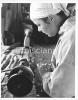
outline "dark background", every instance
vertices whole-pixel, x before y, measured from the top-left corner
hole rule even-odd
[[[20,46],[23,46],[24,39],[25,35],[24,33],[24,29],[26,29],[24,26],[24,24],[28,25],[32,25],[33,29],[33,30],[30,37],[31,45],[49,45],[56,44],[57,41],[59,36],[57,33],[57,35],[53,37],[49,37],[46,35],[40,32],[39,33],[36,25],[34,25],[34,24],[30,19],[29,12],[30,14],[29,10],[30,12],[30,3],[28,3],[24,4],[26,3],[19,4],[21,3],[15,4],[17,3],[12,4],[14,3],[6,3],[2,4],[2,10],[1,8],[2,13],[2,17],[1,15],[2,21],[1,19],[2,23],[2,26],[1,24],[2,30],[2,37],[3,45],[11,45],[15,43],[20,42]]]

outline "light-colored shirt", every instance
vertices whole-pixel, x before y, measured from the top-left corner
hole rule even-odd
[[[54,69],[54,71],[53,72],[49,72],[44,75],[43,78],[43,88],[46,93],[50,96],[56,98],[54,97],[59,98],[67,97],[65,98],[67,98],[75,96],[75,17],[70,17],[72,18],[67,19],[61,27],[59,33],[60,34],[62,34],[58,41],[58,42],[53,52],[52,59],[52,61],[51,59]]]

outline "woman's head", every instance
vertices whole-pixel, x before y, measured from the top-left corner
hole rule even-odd
[[[38,31],[41,31],[46,34],[50,37],[56,35],[58,31],[60,26],[65,19],[66,18],[66,14],[69,14],[67,13],[69,12],[66,13],[66,9],[64,14],[64,12],[63,9],[64,11],[63,7],[62,9],[60,4],[55,4],[55,5],[51,3],[40,3],[38,4],[31,4],[30,9],[30,17],[33,22],[38,26]],[[61,12],[63,13],[60,13]]]

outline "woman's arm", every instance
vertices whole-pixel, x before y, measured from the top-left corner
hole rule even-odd
[[[43,87],[45,91],[49,96],[54,97],[61,97],[59,98],[64,97],[70,97],[75,96],[75,43],[74,39],[75,41],[74,37],[75,33],[73,33],[70,38],[69,40],[69,37],[67,42],[67,38],[66,36],[66,41],[64,41],[64,43],[60,45],[60,51],[58,48],[59,53],[56,59],[56,61],[58,64],[58,65],[53,72],[46,73],[43,78]],[[58,61],[57,58],[60,58]],[[70,31],[71,32],[70,30],[68,33],[68,35]],[[59,61],[60,63],[57,62]]]

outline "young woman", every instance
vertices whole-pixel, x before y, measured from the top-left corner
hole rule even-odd
[[[60,98],[65,97],[74,97],[75,95],[75,16],[68,17],[70,16],[70,12],[69,11],[66,7],[67,7],[67,4],[65,3],[36,3],[31,3],[30,10],[30,17],[33,22],[38,26],[38,31],[41,31],[46,34],[50,37],[51,37],[57,34],[57,33],[60,34],[60,37],[55,48],[53,52],[51,61],[52,63],[52,68],[54,68],[54,71],[52,72],[48,72],[43,75],[42,74],[43,82],[43,88],[44,90],[49,96],[54,97]]]

